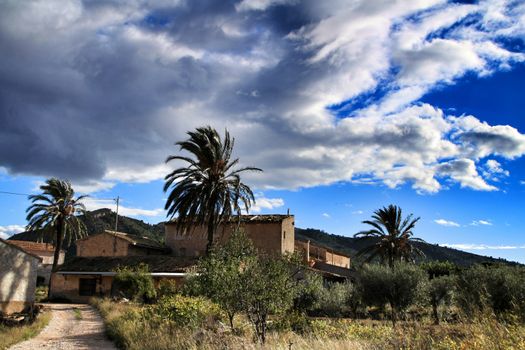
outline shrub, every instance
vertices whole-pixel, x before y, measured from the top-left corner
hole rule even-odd
[[[342,317],[345,313],[349,297],[350,285],[346,283],[329,283],[324,289],[319,302],[318,311],[322,315],[330,317]]]
[[[204,297],[191,297],[179,295],[175,295],[173,296],[160,299],[156,305],[151,308],[153,315],[157,316],[164,320],[173,322],[175,325],[183,327],[196,328],[205,326],[221,318],[221,311],[220,307]]]
[[[181,288],[179,286],[175,280],[169,279],[162,279],[159,284],[157,288],[157,296],[158,298],[169,297],[179,293]]]
[[[325,288],[323,284],[323,280],[321,274],[305,271],[305,275],[303,279],[298,282],[297,289],[297,295],[294,301],[294,309],[302,311],[311,311],[319,308],[320,301],[323,296],[325,292]]]
[[[488,310],[500,317],[508,313],[514,313],[519,316],[522,320],[525,320],[525,270],[520,267],[498,266],[485,267],[483,266],[474,266],[460,273],[457,282],[457,304],[468,318],[485,312]]]
[[[140,264],[139,266],[133,268],[127,267],[119,267],[116,271],[117,273],[114,279],[113,286],[113,293],[118,295],[135,301],[148,302],[152,301],[156,296],[156,292],[153,280],[149,272],[148,266],[144,264]]]
[[[428,284],[427,292],[430,304],[432,308],[432,313],[434,320],[435,324],[439,324],[439,319],[440,319],[438,310],[440,305],[449,305],[451,301],[453,293],[455,281],[454,277],[446,275],[441,275],[440,277],[436,277],[430,280]]]
[[[418,296],[418,290],[426,277],[424,273],[421,269],[414,265],[403,263],[395,264],[393,269],[384,266],[376,265],[368,265],[363,268],[360,277],[360,284],[362,291],[363,301],[368,305],[375,305],[381,307],[386,303],[390,304],[392,321],[395,326],[398,317],[398,313],[402,313],[406,308],[414,303]]]

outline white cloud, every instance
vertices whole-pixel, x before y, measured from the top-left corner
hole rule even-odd
[[[491,226],[493,225],[490,221],[486,220],[473,220],[470,225],[475,226],[483,225],[486,226]]]
[[[361,210],[355,210],[357,211],[352,211],[352,214],[355,215],[362,215],[364,212]]]
[[[327,218],[331,218],[331,215],[327,213],[322,213],[322,215],[323,217],[329,219]]]
[[[250,212],[258,213],[259,212],[263,210],[263,209],[270,210],[284,206],[284,200],[280,198],[266,198],[262,193],[258,193],[260,194],[257,194],[255,199],[256,199],[255,205],[251,206]]]
[[[433,221],[435,222],[435,223],[442,226],[453,227],[461,227],[459,226],[461,225],[456,222],[448,220],[442,219],[437,219]]]
[[[497,156],[512,160],[525,154],[525,136],[510,125],[491,125],[471,115],[452,116],[433,106],[419,103],[421,97],[433,89],[454,83],[468,72],[479,77],[510,69],[525,58],[524,54],[507,50],[501,41],[525,37],[525,7],[510,1],[483,1],[465,6],[441,0],[303,2],[282,0],[243,0],[235,7],[221,2],[208,7],[191,2],[142,3],[132,2],[86,6],[73,2],[0,4],[0,50],[14,54],[0,56],[0,67],[4,67],[1,88],[11,102],[8,110],[0,109],[0,163],[11,174],[55,175],[73,179],[79,192],[105,191],[118,182],[146,182],[162,179],[176,164],[162,164],[167,155],[179,152],[172,143],[186,138],[185,131],[206,124],[222,129],[225,124],[236,139],[236,154],[242,161],[263,168],[266,172],[245,177],[256,188],[295,188],[349,181],[383,184],[392,188],[408,183],[418,192],[436,193],[452,182],[473,190],[496,191],[495,181],[509,173],[486,158]],[[275,15],[273,5],[294,14],[294,21],[288,22]],[[164,26],[148,20],[157,13],[166,21],[175,13],[177,19]],[[261,200],[259,210],[282,206],[278,199]],[[327,106],[344,105],[337,119]],[[472,15],[473,25],[463,25],[460,21]]]
[[[452,244],[444,243],[446,244],[441,244],[439,245],[443,246],[456,249],[465,250],[508,250],[521,249],[525,249],[525,245],[521,246],[503,245],[496,245],[474,244]]]
[[[25,230],[25,226],[19,225],[9,225],[5,226],[0,226],[0,238],[6,239],[13,235],[17,233],[24,232]]]
[[[119,215],[128,216],[132,217],[137,216],[158,217],[164,214],[164,210],[162,208],[150,209],[145,209],[129,207],[123,205],[121,201],[119,204]],[[83,200],[87,210],[94,210],[104,208],[108,208],[114,211],[116,210],[116,202],[111,199],[100,199],[88,197]]]
[[[485,170],[483,170],[483,176],[487,179],[498,182],[501,178],[510,176],[510,172],[502,168],[500,163],[494,159],[490,159],[485,162]]]
[[[112,189],[116,184],[115,182],[99,181],[85,181],[87,182],[73,183],[72,182],[72,186],[76,193],[87,194],[105,191]]]

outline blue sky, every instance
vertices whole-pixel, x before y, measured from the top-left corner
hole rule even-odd
[[[381,206],[398,203],[404,211],[422,217],[415,234],[428,241],[479,253],[525,262],[525,234],[521,220],[525,199],[525,97],[525,5],[518,1],[455,2],[435,0],[404,1],[336,1],[329,4],[320,1],[252,0],[215,2],[201,0],[150,4],[135,1],[121,5],[72,1],[49,1],[5,2],[0,5],[0,50],[7,53],[0,58],[0,192],[33,193],[47,176],[70,178],[78,192],[89,193],[88,208],[111,207],[116,196],[121,196],[122,214],[153,222],[164,221],[162,179],[171,167],[163,163],[167,155],[178,152],[173,143],[185,138],[185,132],[203,124],[229,130],[236,139],[236,154],[244,165],[260,166],[265,172],[244,178],[257,192],[256,213],[293,212],[298,227],[310,227],[349,236],[365,228],[360,222]],[[23,229],[28,202],[24,196],[0,194],[0,236],[7,236]]]

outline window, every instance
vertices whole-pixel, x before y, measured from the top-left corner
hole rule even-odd
[[[82,296],[91,296],[95,295],[96,291],[96,279],[92,278],[80,278],[79,281],[79,295]]]

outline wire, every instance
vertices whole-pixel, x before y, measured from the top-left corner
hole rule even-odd
[[[0,194],[18,195],[23,196],[28,196],[31,194],[20,193],[10,192],[4,191],[0,191]]]
[[[12,192],[4,191],[0,191],[0,194],[16,195],[23,196],[28,196],[33,195],[36,193],[31,194],[23,193]],[[90,198],[101,200],[115,200],[118,198],[106,198],[92,197]]]

